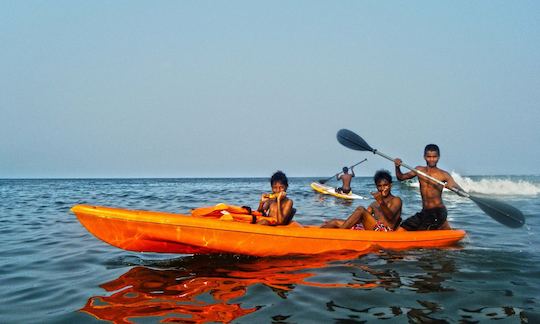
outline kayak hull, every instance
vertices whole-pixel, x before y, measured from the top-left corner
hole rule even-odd
[[[366,199],[365,197],[352,193],[352,191],[348,194],[340,193],[336,192],[335,188],[333,187],[327,186],[317,182],[314,182],[310,184],[311,188],[319,193],[333,196],[339,198],[351,200],[356,199]]]
[[[342,250],[363,251],[373,248],[400,249],[449,246],[455,244],[465,236],[465,232],[461,230],[420,231],[412,232],[388,232],[358,231],[339,229],[322,229],[317,227],[303,226],[294,222],[286,226],[268,226],[178,214],[160,212],[142,211],[84,205],[76,205],[71,209],[84,227],[96,237],[109,244],[128,251],[188,254],[228,253],[259,256],[275,256],[291,254],[316,254]]]

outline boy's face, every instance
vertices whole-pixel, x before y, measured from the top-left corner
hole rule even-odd
[[[439,154],[435,151],[427,151],[424,156],[424,158],[428,167],[436,167],[439,160]]]
[[[387,197],[390,193],[392,185],[389,181],[385,179],[380,179],[376,184],[376,185],[378,192],[380,192],[383,197]]]
[[[271,185],[272,187],[272,191],[273,193],[286,192],[287,188],[286,184],[285,186],[281,181],[276,181]]]

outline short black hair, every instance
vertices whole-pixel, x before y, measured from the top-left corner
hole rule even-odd
[[[424,155],[429,151],[434,151],[436,152],[438,156],[440,156],[440,152],[439,147],[435,144],[427,144],[424,150]]]
[[[343,167],[342,171],[344,172],[348,172],[349,168],[348,170],[348,167],[344,166],[346,167]]]
[[[384,169],[382,170],[378,170],[375,174],[373,178],[375,184],[376,184],[381,180],[386,180],[390,183],[392,183],[392,177],[389,171]]]
[[[284,172],[277,170],[272,176],[270,180],[271,185],[278,181],[288,187],[288,181],[287,177]]]

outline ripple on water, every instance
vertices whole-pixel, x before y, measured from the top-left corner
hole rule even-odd
[[[453,227],[467,229],[469,236],[456,249],[393,251],[378,251],[362,256],[355,255],[343,260],[317,260],[294,257],[280,258],[249,258],[233,256],[187,256],[131,253],[105,244],[88,233],[69,210],[73,204],[83,203],[139,209],[186,212],[193,208],[220,202],[256,206],[261,193],[269,190],[268,179],[255,179],[174,179],[170,180],[142,179],[107,180],[26,181],[22,187],[11,180],[9,190],[2,189],[6,182],[0,182],[3,200],[0,209],[0,283],[3,288],[0,292],[2,318],[10,322],[35,322],[35,317],[50,322],[74,322],[93,321],[94,317],[78,311],[92,301],[114,314],[133,311],[131,319],[139,322],[178,318],[198,319],[210,315],[214,322],[375,322],[383,319],[389,322],[472,322],[496,319],[500,322],[518,322],[525,317],[532,318],[539,312],[539,290],[538,218],[532,217],[540,207],[536,199],[517,200],[528,214],[528,228],[508,229],[484,214],[471,202],[455,199],[449,200],[449,212]],[[289,191],[298,211],[295,218],[305,224],[318,224],[331,217],[345,218],[356,206],[368,204],[370,200],[346,202],[313,193],[309,186],[311,179],[292,179]],[[415,213],[420,205],[417,190],[395,190],[405,199],[404,215]],[[359,194],[374,190],[370,179],[355,179]],[[161,307],[165,310],[157,315],[151,312]]]

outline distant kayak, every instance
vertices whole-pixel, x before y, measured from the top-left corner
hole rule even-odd
[[[450,246],[461,240],[466,235],[464,230],[451,230],[387,232],[366,231],[345,229],[324,229],[313,226],[303,226],[296,222],[283,226],[268,226],[250,223],[251,215],[244,218],[234,216],[242,212],[241,207],[234,206],[223,208],[202,207],[193,215],[123,209],[85,205],[76,205],[71,209],[84,227],[96,237],[113,246],[130,251],[167,253],[194,254],[226,253],[259,256],[276,256],[292,254],[316,254],[340,250],[363,251],[374,248],[395,249],[438,247]]]
[[[316,191],[322,194],[326,194],[334,196],[339,198],[346,199],[365,199],[367,198],[353,193],[352,194],[352,190],[349,194],[340,193],[337,193],[334,187],[327,186],[323,184],[316,182],[312,182],[311,184],[311,188]]]

